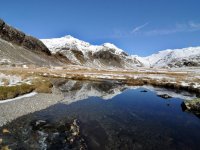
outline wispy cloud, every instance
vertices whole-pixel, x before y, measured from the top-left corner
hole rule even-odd
[[[189,26],[194,30],[200,30],[200,23],[193,22],[189,22]]]
[[[145,24],[138,26],[131,30],[115,29],[110,37],[113,38],[124,38],[136,36],[152,36],[163,35],[167,35],[179,33],[184,33],[191,32],[200,31],[200,22],[189,21],[185,23],[177,23],[173,25],[171,25],[171,27],[156,28],[153,28],[151,24],[151,30],[147,30],[145,27],[150,24],[147,21]]]
[[[190,22],[182,24],[175,24],[175,26],[171,28],[165,28],[159,29],[155,29],[143,32],[144,35],[152,36],[155,35],[166,35],[178,33],[185,32],[189,32],[200,31],[200,23],[195,23],[197,22],[190,21]]]
[[[148,22],[144,24],[136,27],[129,33],[133,34],[140,31],[140,30],[149,24]]]

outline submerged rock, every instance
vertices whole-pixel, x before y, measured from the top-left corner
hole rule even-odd
[[[143,92],[144,93],[149,91],[146,90],[142,90],[139,92]]]
[[[40,119],[38,120],[32,120],[31,122],[22,124],[20,122],[20,126],[17,129],[13,130],[13,127],[4,128],[2,129],[2,133],[0,133],[0,149],[7,145],[12,149],[46,149],[50,150],[59,149],[78,149],[83,150],[87,149],[87,146],[85,141],[80,132],[80,128],[79,123],[77,119],[69,121],[64,121],[52,122],[48,120],[44,120]],[[13,144],[13,143],[17,143],[18,144]],[[17,141],[15,140],[18,139]]]
[[[157,95],[160,97],[165,99],[169,99],[172,98],[172,97],[166,94],[161,94],[163,95]]]

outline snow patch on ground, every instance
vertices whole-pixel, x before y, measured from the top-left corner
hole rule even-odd
[[[29,84],[33,83],[31,81],[31,79],[27,79],[21,80],[23,79],[19,76],[13,75],[8,75],[1,73],[0,74],[0,86],[14,86],[23,84],[24,83]]]
[[[9,99],[0,101],[0,105],[1,104],[14,101],[19,100],[23,98],[26,98],[34,96],[38,93],[36,92],[31,92],[33,93],[26,94],[12,99]]]
[[[7,75],[0,73],[0,86],[6,86],[4,85],[10,86],[17,85],[17,84],[22,82],[22,81],[21,77],[13,75]]]

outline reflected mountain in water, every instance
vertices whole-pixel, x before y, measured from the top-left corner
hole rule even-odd
[[[69,80],[67,81],[58,87],[64,95],[65,99],[63,101],[68,103],[75,102],[81,100],[86,99],[90,97],[99,97],[105,100],[107,100],[111,99],[115,96],[118,95],[128,88],[128,86],[123,85],[115,83],[115,82],[108,81],[100,82],[87,82],[81,81]]]
[[[86,99],[90,97],[99,97],[103,99],[103,100],[107,100],[111,99],[116,96],[122,93],[124,90],[129,89],[137,89],[142,87],[140,86],[129,86],[124,84],[120,84],[116,82],[112,81],[97,82],[81,81],[72,80],[62,81],[57,87],[58,87],[64,95],[64,99],[62,102],[70,104],[70,103]],[[150,86],[143,86],[144,88],[156,93],[157,95],[162,97],[164,95],[171,98],[171,97],[183,99],[192,99],[196,98],[196,95],[194,94],[189,93],[185,91],[179,91],[161,88],[158,88]]]

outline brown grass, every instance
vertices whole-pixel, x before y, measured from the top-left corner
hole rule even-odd
[[[0,89],[0,100],[10,99],[24,94],[32,92],[34,90],[34,86],[33,85],[23,84],[22,85],[10,86],[1,86]]]
[[[36,92],[41,93],[50,93],[53,91],[51,90],[53,86],[51,82],[48,80],[46,80],[42,78],[40,79],[38,79],[34,81],[33,82],[34,87]]]
[[[49,93],[53,92],[51,90],[53,86],[51,82],[48,80],[46,80],[42,78],[38,78],[33,81],[31,85],[27,84],[24,83],[24,84],[13,86],[0,86],[0,100],[4,100],[14,98],[18,96],[23,95],[29,93],[33,91],[35,91],[39,93]]]

